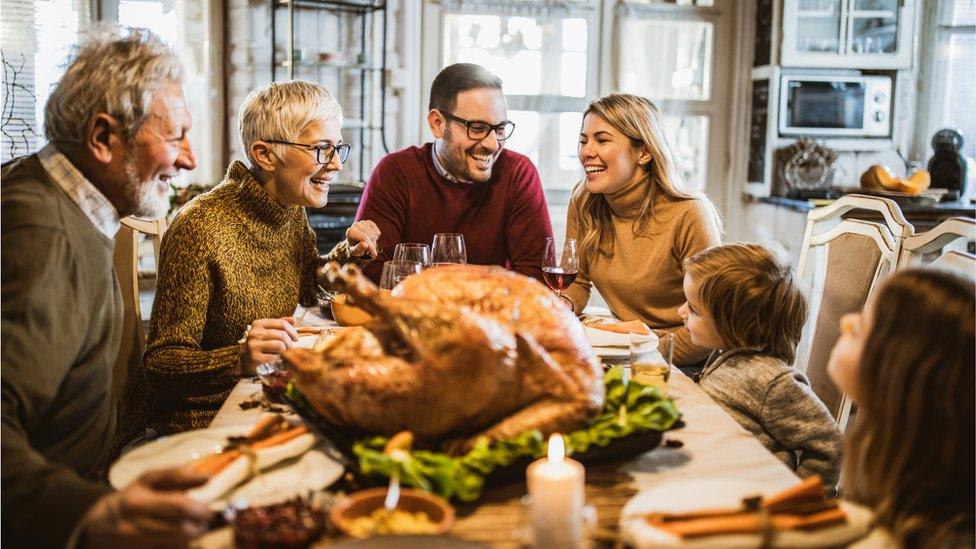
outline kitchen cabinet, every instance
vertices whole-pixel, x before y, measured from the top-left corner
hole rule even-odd
[[[781,63],[784,67],[878,69],[906,69],[911,67],[917,0],[784,0],[783,9]]]

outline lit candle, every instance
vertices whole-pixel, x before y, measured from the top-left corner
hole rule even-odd
[[[555,434],[550,436],[548,447],[548,457],[534,462],[527,468],[527,481],[531,502],[530,515],[536,547],[583,547],[583,528],[581,515],[584,504],[584,488],[585,474],[583,466],[579,462],[565,457],[564,441],[561,435]]]

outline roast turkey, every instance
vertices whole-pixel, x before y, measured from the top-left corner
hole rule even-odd
[[[331,423],[351,431],[390,435],[408,429],[421,441],[458,440],[469,443],[484,435],[494,440],[509,438],[533,428],[546,434],[576,430],[601,409],[604,398],[601,367],[576,317],[551,291],[533,279],[496,267],[459,265],[435,267],[406,279],[391,293],[380,291],[353,265],[328,264],[323,277],[334,290],[348,293],[352,301],[375,316],[365,330],[347,330],[320,350],[291,349],[283,357],[293,371],[295,384],[312,407]]]

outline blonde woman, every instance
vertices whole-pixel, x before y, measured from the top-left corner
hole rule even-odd
[[[569,206],[566,235],[579,241],[580,266],[576,281],[564,294],[578,314],[585,307],[593,285],[606,300],[614,315],[623,320],[641,320],[654,330],[675,333],[674,362],[680,366],[697,364],[707,357],[709,351],[693,344],[677,310],[685,302],[682,288],[684,260],[706,248],[720,244],[722,227],[714,206],[703,194],[688,190],[670,143],[666,139],[662,115],[649,99],[627,94],[613,94],[592,102],[584,114],[578,152],[586,177],[575,187]]]
[[[315,270],[321,261],[316,250],[316,240],[303,208],[325,206],[330,184],[341,170],[351,147],[341,140],[342,111],[333,96],[321,85],[303,81],[267,84],[251,93],[243,104],[239,122],[241,143],[250,163],[232,162],[222,183],[185,206],[163,238],[157,291],[148,331],[145,370],[151,393],[150,427],[159,434],[206,427],[240,376],[253,375],[258,364],[278,358],[281,352],[295,344],[298,338],[292,314],[298,304],[309,305],[315,303]],[[347,231],[347,240],[336,247],[325,259],[343,262],[364,254],[375,255],[379,231],[371,221],[360,221]]]

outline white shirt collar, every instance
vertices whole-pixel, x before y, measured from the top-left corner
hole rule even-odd
[[[42,166],[50,177],[68,196],[80,209],[96,228],[109,239],[114,239],[120,227],[120,219],[117,211],[110,201],[53,145],[49,143],[38,152],[38,158]]]
[[[435,168],[440,175],[453,183],[468,184],[474,183],[471,181],[462,181],[451,174],[444,168],[439,159],[436,152],[437,142],[434,141],[431,148],[433,161]]]

